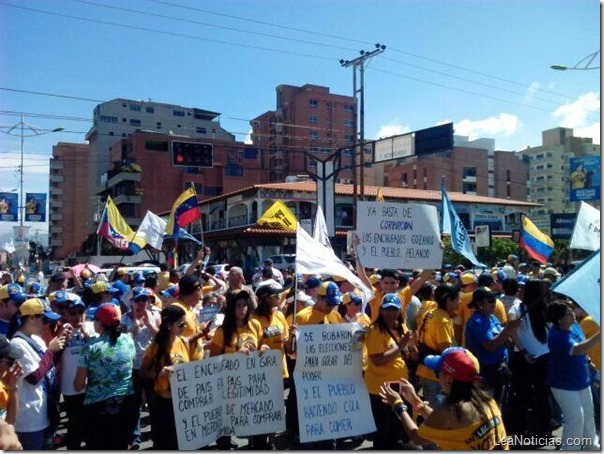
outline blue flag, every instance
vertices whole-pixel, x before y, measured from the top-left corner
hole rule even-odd
[[[199,245],[200,245],[204,244],[189,233],[189,232],[182,228],[180,228],[179,231],[178,235],[180,239],[185,239],[190,240],[194,242]],[[173,236],[165,233],[164,237],[166,238],[170,238]]]
[[[451,243],[453,250],[462,255],[472,262],[475,266],[486,267],[486,266],[478,261],[472,249],[470,238],[466,230],[458,216],[449,198],[445,189],[444,184],[442,184],[442,233],[451,233]]]
[[[585,312],[591,316],[596,323],[600,324],[600,273],[601,269],[600,258],[600,248],[582,262],[581,265],[573,270],[562,279],[554,284],[551,288],[551,290],[569,297],[573,299]]]

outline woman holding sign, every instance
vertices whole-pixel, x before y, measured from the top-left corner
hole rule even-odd
[[[364,376],[370,397],[373,415],[377,429],[373,437],[373,445],[375,450],[388,450],[400,448],[400,443],[403,439],[399,422],[382,400],[380,396],[381,385],[408,379],[408,369],[404,359],[408,356],[410,347],[414,347],[415,341],[415,335],[406,328],[401,311],[401,299],[397,294],[389,293],[383,297],[378,317],[369,329],[365,341],[368,358],[368,364]]]
[[[262,336],[262,327],[259,321],[251,318],[254,310],[254,303],[251,295],[246,289],[231,291],[227,295],[227,300],[225,308],[224,320],[222,326],[218,327],[212,340],[209,346],[210,356],[213,357],[223,354],[240,352],[245,354],[258,349],[259,341]],[[225,450],[238,447],[232,443],[229,436],[222,436],[217,441],[218,449]]]
[[[161,322],[159,329],[152,342],[146,350],[142,359],[140,373],[142,377],[153,379],[154,383],[155,416],[152,420],[152,436],[154,443],[154,449],[167,450],[178,450],[177,438],[170,385],[170,377],[173,372],[173,365],[189,362],[189,346],[182,334],[186,324],[186,311],[179,306],[169,304],[161,312]]]

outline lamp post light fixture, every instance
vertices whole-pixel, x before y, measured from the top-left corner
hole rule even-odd
[[[24,185],[24,139],[27,137],[33,137],[63,131],[64,127],[60,127],[50,130],[46,130],[37,128],[24,122],[24,115],[21,113],[19,122],[6,131],[1,131],[6,134],[20,137],[20,166],[19,170],[20,176],[20,186],[19,225],[22,231],[25,216]],[[25,133],[27,129],[29,133]]]
[[[564,71],[567,70],[581,70],[579,71],[588,70],[595,70],[600,69],[600,66],[590,66],[591,64],[600,53],[600,50],[599,50],[585,57],[572,67],[570,67],[561,64],[557,64],[551,65],[551,69]],[[586,63],[582,65],[585,61]]]

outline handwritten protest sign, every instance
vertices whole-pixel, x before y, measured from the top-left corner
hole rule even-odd
[[[302,326],[298,328],[297,353],[297,360],[294,376],[297,396],[300,442],[310,442],[355,436],[375,431],[375,427],[368,392],[362,376],[361,342],[355,334],[359,327],[356,323],[316,325]]]
[[[256,351],[248,356],[240,353],[223,355],[198,361],[178,365],[174,367],[175,371],[170,380],[179,450],[195,450],[208,445],[221,436],[227,435],[246,436],[285,431],[285,412],[283,390],[281,352],[271,350],[261,355]]]
[[[357,232],[360,242],[358,246],[358,255],[364,267],[372,268],[415,269],[431,269],[440,268],[442,261],[443,251],[440,246],[440,237],[436,207],[430,205],[410,203],[358,202],[357,219]]]

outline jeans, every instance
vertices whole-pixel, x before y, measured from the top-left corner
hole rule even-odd
[[[134,389],[135,407],[138,409],[137,414],[137,421],[130,440],[130,444],[141,444],[140,412],[142,403],[142,395],[143,391],[145,394],[152,426],[153,426],[155,400],[154,383],[152,379],[144,378],[140,376],[140,369],[132,369],[132,376]]]
[[[126,396],[116,396],[100,402],[84,405],[84,415],[85,419],[88,423],[86,429],[86,448],[89,450],[127,450],[136,422],[137,414],[135,403],[134,394]]]
[[[67,396],[64,395],[65,408],[67,417],[67,441],[66,446],[68,450],[80,450],[82,442],[84,439],[84,420],[83,413],[84,409],[83,402],[84,404],[85,393]]]
[[[599,441],[596,432],[594,420],[594,412],[592,396],[590,387],[577,391],[564,390],[552,387],[551,390],[556,400],[560,406],[564,415],[565,419],[562,436],[562,450],[581,450],[581,444],[568,444],[568,439],[590,438],[593,444],[584,446],[589,449],[599,450]]]
[[[44,441],[46,429],[35,432],[17,432],[18,439],[22,446],[24,450],[42,450],[44,445]]]

